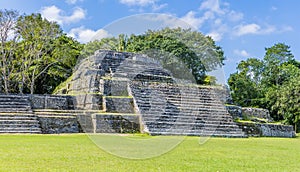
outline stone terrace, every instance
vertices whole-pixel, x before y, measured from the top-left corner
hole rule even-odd
[[[159,62],[143,55],[128,53],[122,53],[111,51],[97,51],[95,55],[83,60],[75,72],[71,81],[63,92],[70,94],[75,95],[75,106],[79,109],[88,111],[92,110],[100,112],[91,112],[86,115],[82,115],[81,119],[86,127],[86,131],[91,132],[114,132],[132,131],[138,129],[142,132],[148,132],[153,135],[185,135],[235,137],[246,137],[240,128],[235,124],[216,94],[213,87],[202,87],[195,85],[178,85],[170,72],[162,67]],[[114,119],[110,120],[112,114],[117,116],[119,120]],[[135,126],[133,130],[128,130],[128,126]],[[121,121],[127,121],[126,124]],[[185,82],[190,84],[190,81]],[[109,117],[104,116],[109,115]]]
[[[39,125],[38,117],[33,113],[29,99],[29,97],[25,95],[8,95],[0,94],[0,133],[41,133],[40,123]]]

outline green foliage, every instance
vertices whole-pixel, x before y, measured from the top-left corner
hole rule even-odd
[[[7,68],[2,68],[2,75],[6,84],[4,91],[14,93],[18,92],[29,93],[51,93],[57,85],[69,77],[72,73],[72,69],[75,65],[82,48],[81,44],[72,38],[65,35],[58,24],[54,22],[51,22],[45,19],[39,14],[33,14],[29,15],[16,16],[13,30],[15,39],[4,41],[6,46],[1,45],[5,51],[1,52],[10,52],[9,59],[6,54],[2,55],[1,64]]]
[[[15,28],[14,27],[18,17],[18,12],[13,10],[0,10],[0,93],[2,89],[4,93],[8,93],[10,88],[13,84],[11,81],[13,64],[15,60],[14,54],[16,42],[15,44],[16,35],[10,35],[15,32]]]
[[[282,43],[279,43],[267,49],[263,60],[251,58],[248,59],[239,63],[237,68],[237,72],[230,75],[228,82],[232,92],[231,94],[234,101],[236,103],[243,106],[254,106],[269,109],[272,117],[276,120],[280,120],[284,119],[286,123],[295,125],[299,123],[300,113],[300,108],[298,108],[300,91],[300,68],[299,62],[296,61],[290,50],[290,47]]]
[[[242,61],[238,64],[237,68],[238,72],[231,74],[228,80],[228,83],[232,92],[231,93],[234,102],[242,106],[259,106],[262,98],[262,95],[259,84],[261,80],[261,75],[263,70],[262,67],[263,66],[261,61],[257,59],[253,58],[250,58],[245,61]]]
[[[94,53],[94,51],[101,49],[107,49],[121,51],[142,53],[154,58],[155,58],[161,62],[164,68],[171,70],[174,76],[181,78],[192,78],[200,84],[204,84],[208,83],[205,73],[223,65],[224,58],[224,54],[221,48],[215,45],[215,42],[209,37],[207,37],[200,33],[189,29],[183,29],[179,28],[175,29],[165,28],[165,29],[154,31],[150,30],[141,35],[133,35],[127,36],[122,34],[117,38],[105,38],[98,41],[94,41],[87,44],[86,45],[83,51],[83,56],[88,56]]]

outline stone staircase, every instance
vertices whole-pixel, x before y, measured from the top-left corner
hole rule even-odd
[[[38,118],[32,111],[30,103],[28,99],[28,96],[24,95],[8,95],[0,94],[0,133],[41,133],[41,130]]]
[[[73,78],[66,89],[68,94],[76,95],[77,105],[85,105],[81,107],[92,109],[100,104],[98,110],[102,109],[106,112],[116,112],[120,113],[127,112],[126,107],[134,107],[132,113],[140,115],[140,125],[144,127],[144,131],[154,135],[184,135],[207,136],[238,137],[245,137],[245,135],[234,122],[217,96],[213,87],[204,87],[188,84],[192,83],[193,77],[185,74],[181,67],[177,70],[164,68],[158,61],[141,54],[126,53],[105,50],[98,51],[92,56],[82,61],[75,73]],[[99,119],[88,116],[90,119],[85,121],[101,121],[98,114]],[[134,98],[132,103],[127,101],[130,97]],[[95,95],[102,95],[102,99],[97,98]],[[106,120],[113,124],[117,123],[112,120]],[[173,83],[182,83],[177,85]]]
[[[148,132],[152,135],[181,135],[204,136],[235,137],[245,137],[245,135],[241,129],[234,123],[232,118],[226,110],[224,105],[218,99],[213,87],[205,87],[170,84],[171,83],[155,83],[141,84],[141,82],[132,82],[131,88],[142,117],[142,121],[144,124],[146,132]]]

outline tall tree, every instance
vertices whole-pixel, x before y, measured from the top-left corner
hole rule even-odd
[[[63,80],[69,76],[82,48],[80,44],[73,39],[66,36],[58,24],[54,22],[50,22],[42,17],[40,14],[23,15],[19,17],[16,26],[16,30],[20,37],[20,42],[18,42],[18,50],[16,54],[18,61],[23,63],[17,63],[18,69],[16,72],[18,79],[21,83],[24,92],[35,93],[49,93]]]
[[[74,39],[64,34],[53,40],[52,44],[52,48],[50,52],[48,52],[49,56],[56,62],[54,65],[48,66],[50,67],[37,78],[37,83],[39,83],[35,90],[35,93],[52,93],[55,88],[62,82],[72,75],[73,69],[77,62],[79,56],[83,47],[84,46]]]
[[[60,36],[62,34],[62,30],[60,28],[56,23],[50,22],[45,19],[44,20],[40,14],[32,14],[25,16],[20,16],[18,19],[16,27],[17,27],[17,31],[20,35],[22,39],[19,45],[19,51],[18,55],[20,59],[25,61],[21,65],[19,72],[22,79],[22,84],[27,84],[26,87],[29,88],[31,94],[33,94],[35,87],[35,83],[38,77],[42,74],[51,66],[58,62],[53,58],[52,58],[48,52],[52,49],[52,45],[53,40]]]
[[[266,52],[262,62],[258,59],[248,59],[239,63],[237,69],[238,71],[230,76],[228,83],[231,89],[231,93],[234,101],[243,106],[254,106],[268,109],[275,120],[280,120],[290,118],[287,116],[296,117],[291,114],[297,114],[293,110],[289,108],[294,106],[293,104],[288,104],[286,100],[290,98],[290,102],[297,103],[297,97],[288,94],[294,92],[291,90],[293,86],[297,87],[294,82],[298,81],[294,78],[299,78],[300,68],[299,62],[295,60],[289,46],[283,43],[278,43],[269,48],[265,48]]]
[[[237,67],[237,72],[230,75],[228,82],[229,85],[231,90],[231,94],[234,102],[242,106],[260,106],[261,104],[262,94],[260,86],[262,72],[263,70],[263,63],[258,59],[253,58],[249,58],[249,59],[240,62]]]
[[[278,115],[282,116],[284,119],[284,123],[294,125],[295,129],[296,130],[297,130],[297,126],[300,122],[300,105],[299,107],[300,101],[300,69],[290,64],[283,67],[282,68],[282,73],[288,74],[289,79],[285,81],[282,85],[276,92],[276,97],[275,102],[272,107],[272,109],[277,111]]]
[[[12,62],[14,57],[13,55],[15,50],[16,36],[14,32],[14,28],[18,17],[18,12],[14,10],[0,10],[0,43],[1,41],[0,50],[0,57],[1,55],[0,63],[0,67],[1,71],[0,76],[1,76],[0,81],[0,83],[3,82],[3,84],[0,84],[0,87],[3,85],[4,92],[7,93],[9,92],[9,87],[10,83],[9,80],[11,73]],[[0,88],[0,92],[1,92],[1,88]]]

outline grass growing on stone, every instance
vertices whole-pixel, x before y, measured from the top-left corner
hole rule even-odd
[[[199,145],[199,137],[188,137],[172,151],[155,158],[140,160],[134,160],[117,157],[108,153],[98,148],[85,134],[75,134],[73,135],[0,135],[0,171],[114,171],[195,171],[295,171],[299,171],[300,163],[300,138],[286,139],[288,138],[258,138],[236,139],[230,138],[210,138],[205,144]],[[151,137],[152,136],[137,135],[133,137]],[[123,137],[132,137],[129,135]]]

